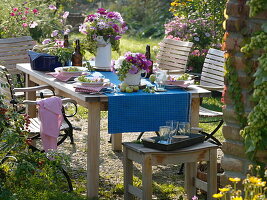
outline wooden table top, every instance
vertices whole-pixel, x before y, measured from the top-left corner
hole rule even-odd
[[[82,101],[87,102],[94,102],[98,101],[102,102],[106,102],[108,101],[108,97],[106,95],[102,94],[96,94],[92,95],[84,93],[80,93],[76,92],[72,84],[73,82],[69,83],[60,81],[50,75],[46,74],[47,72],[40,71],[34,70],[31,69],[30,63],[20,63],[16,65],[17,69],[18,69],[25,73],[29,75],[34,79],[38,80],[38,82],[49,85],[55,88],[71,95]],[[192,98],[206,97],[210,97],[211,92],[196,85],[190,85],[187,89],[187,91],[192,93]]]

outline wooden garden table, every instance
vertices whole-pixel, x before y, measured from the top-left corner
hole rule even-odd
[[[99,184],[99,180],[100,138],[100,111],[107,110],[108,97],[105,95],[91,95],[84,93],[77,93],[74,88],[72,84],[59,81],[44,72],[31,69],[30,63],[21,63],[16,65],[17,68],[26,74],[26,86],[34,86],[36,83],[40,85],[48,85],[52,86],[55,90],[56,94],[62,96],[76,100],[79,105],[83,106],[88,109],[88,117],[87,150],[87,196],[90,198],[94,197],[98,197]],[[200,98],[210,96],[210,92],[195,85],[191,85],[193,86],[189,86],[188,91],[192,93],[191,116],[191,126],[197,127],[199,120],[199,112]],[[122,133],[112,134],[112,149],[118,151],[122,151]],[[29,106],[27,109],[28,114],[33,118],[36,114],[35,107]],[[26,98],[30,100],[35,100],[37,95],[33,92],[27,94]]]

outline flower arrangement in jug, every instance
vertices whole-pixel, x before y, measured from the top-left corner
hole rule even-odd
[[[104,42],[110,42],[113,50],[119,52],[119,47],[121,35],[125,33],[125,32],[128,28],[122,17],[120,13],[116,12],[109,12],[105,9],[103,8],[99,8],[96,13],[88,15],[85,19],[83,24],[80,25],[79,30],[82,33],[86,35],[85,41],[83,41],[84,49],[88,50],[92,54],[96,55],[96,51],[98,46],[98,41],[103,37]]]
[[[119,57],[119,59],[114,63],[112,71],[113,71],[118,75],[119,79],[119,80],[123,81],[126,77],[128,73],[131,74],[136,74],[139,72],[145,70],[143,71],[149,72],[149,68],[152,64],[153,63],[149,60],[147,60],[145,55],[141,53],[136,53],[128,52],[123,56]]]

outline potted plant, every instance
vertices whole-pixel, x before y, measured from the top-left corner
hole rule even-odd
[[[113,71],[118,75],[119,79],[129,85],[139,85],[141,77],[141,73],[145,71],[145,72],[149,72],[149,68],[152,64],[151,60],[147,60],[145,55],[140,53],[136,53],[128,52],[123,56],[119,57],[119,59],[114,63],[113,67]]]
[[[121,15],[117,12],[109,12],[103,8],[99,8],[96,13],[88,15],[85,19],[83,24],[79,28],[80,32],[87,36],[83,42],[83,48],[91,53],[96,56],[95,60],[96,64],[94,65],[101,67],[111,67],[111,48],[115,51],[119,52],[119,47],[121,35],[125,33],[128,28]]]

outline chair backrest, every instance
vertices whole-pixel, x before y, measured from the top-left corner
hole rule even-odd
[[[221,51],[216,49],[210,48],[206,56],[202,70],[200,82],[200,85],[210,87],[216,87],[214,88],[224,87],[224,72],[225,74],[224,64],[225,60],[224,55],[224,51]]]
[[[165,38],[159,45],[160,45],[159,53],[157,55],[157,62],[159,66],[159,68],[164,70],[168,70],[169,73],[183,73],[186,71],[186,67],[189,54],[193,45],[193,43],[188,41],[182,41],[170,39]]]
[[[22,36],[24,37],[12,38],[0,39],[0,64],[4,65],[7,69],[10,74],[18,74],[19,72],[16,68],[16,64],[19,63],[24,63],[29,62],[29,57],[27,51],[28,50],[32,49],[35,44],[35,41],[29,36]]]

